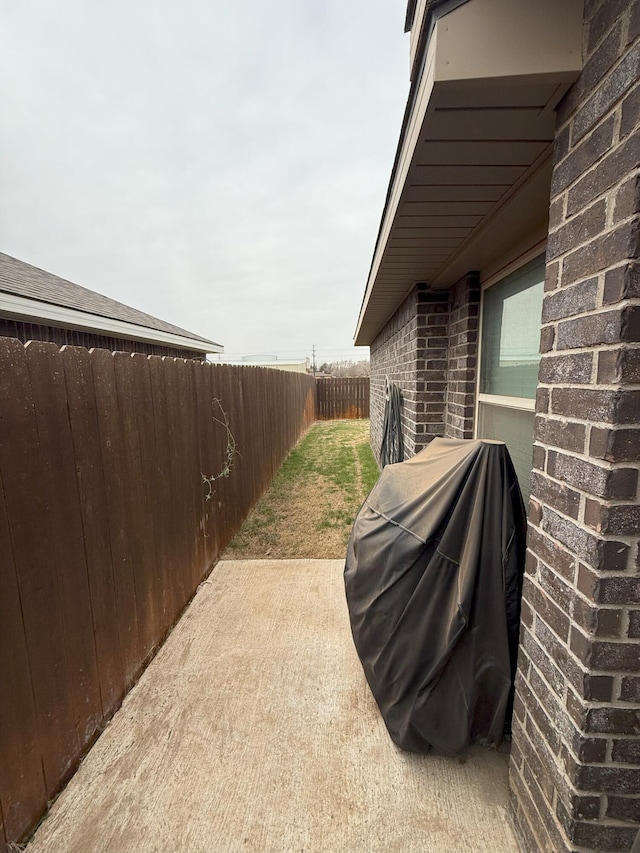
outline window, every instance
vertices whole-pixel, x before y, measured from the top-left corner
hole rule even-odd
[[[532,462],[535,397],[538,379],[540,329],[544,282],[544,259],[542,255],[483,291],[477,427],[477,437],[501,440],[507,444],[526,504],[528,500]]]

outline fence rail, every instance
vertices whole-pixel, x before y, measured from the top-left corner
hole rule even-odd
[[[315,390],[312,378],[283,372],[71,347],[60,350],[53,344],[0,338],[0,763],[0,851],[24,839],[124,697],[298,439],[315,418]],[[205,483],[202,476],[224,473],[231,436],[237,448],[229,474]]]
[[[316,383],[316,408],[317,418],[323,420],[344,418],[348,419],[369,418],[369,377],[348,378],[336,378],[318,379]]]

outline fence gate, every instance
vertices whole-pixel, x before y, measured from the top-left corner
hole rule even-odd
[[[316,415],[319,420],[368,418],[370,413],[369,402],[369,396],[370,382],[369,377],[348,378],[330,378],[316,379]]]

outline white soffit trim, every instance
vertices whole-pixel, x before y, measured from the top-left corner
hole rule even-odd
[[[173,347],[207,353],[225,351],[221,345],[178,335],[118,320],[7,293],[0,293],[0,315],[21,321],[41,324],[45,321],[57,326],[66,327],[128,339],[145,341],[158,344],[162,343]]]
[[[438,18],[433,28],[398,155],[355,336],[356,346],[369,344],[415,283],[422,280],[439,287],[451,285],[458,275],[492,260],[486,253],[522,239],[526,233],[545,233],[548,213],[551,145],[554,137],[556,104],[581,71],[583,0],[470,0]]]

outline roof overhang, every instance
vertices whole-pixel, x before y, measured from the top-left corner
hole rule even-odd
[[[131,340],[138,340],[179,349],[191,350],[203,353],[220,353],[224,351],[223,346],[213,342],[182,336],[127,322],[19,296],[3,291],[0,295],[0,316],[29,323],[50,325],[59,327],[68,328]]]
[[[355,336],[356,345],[369,345],[418,280],[437,288],[448,287],[468,271],[480,269],[505,251],[526,239],[544,239],[547,229],[552,145],[555,132],[555,107],[582,69],[582,28],[583,0],[471,0],[446,12],[448,5],[433,8],[435,20],[411,94],[371,268]]]

